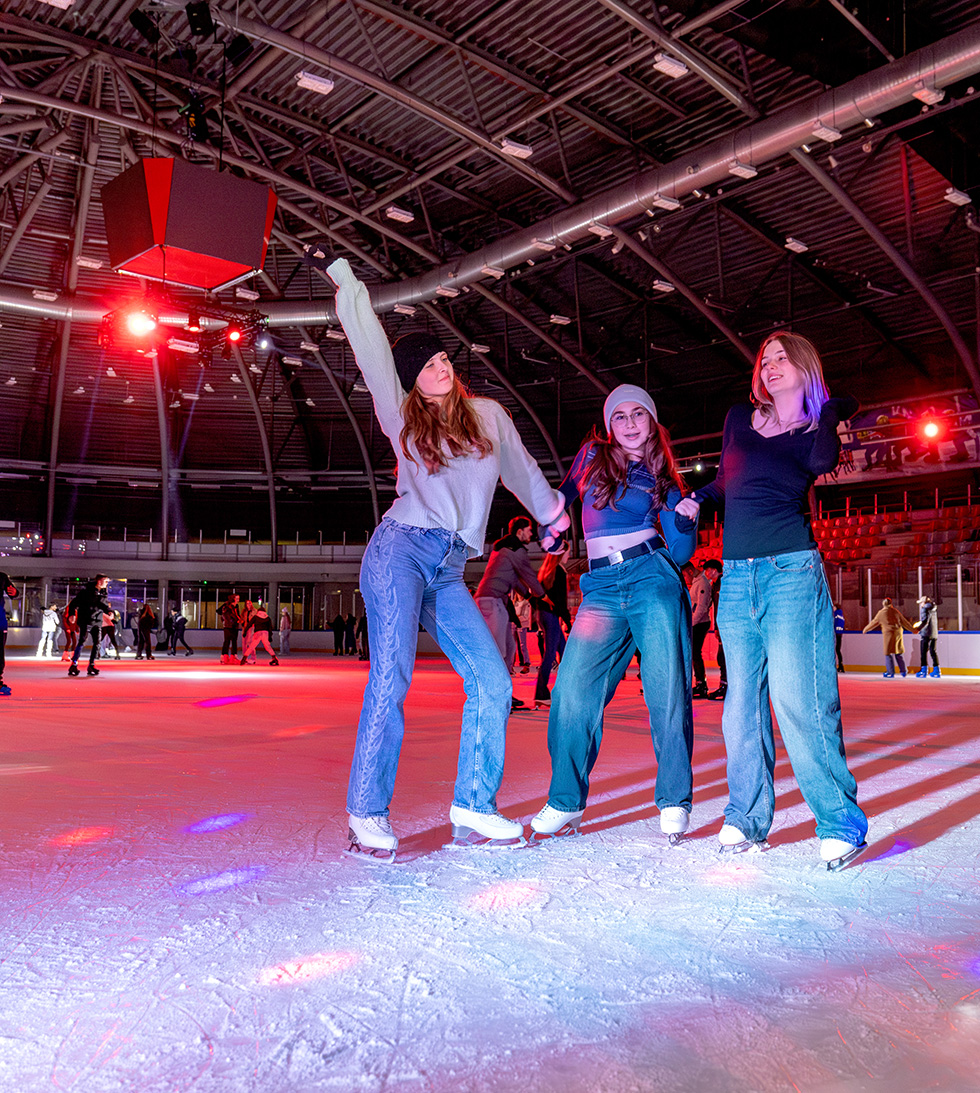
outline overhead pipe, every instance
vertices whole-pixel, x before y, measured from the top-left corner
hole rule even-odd
[[[486,278],[486,268],[508,270],[543,254],[540,243],[560,247],[588,236],[591,225],[617,225],[653,208],[658,194],[677,199],[730,179],[729,167],[733,160],[759,167],[815,139],[812,132],[817,121],[843,130],[911,101],[921,87],[941,88],[980,71],[980,23],[832,90],[817,93],[767,118],[749,124],[666,165],[643,172],[633,180],[600,193],[533,226],[511,234],[415,278],[374,286],[370,294],[376,311],[387,312],[397,304],[414,304],[435,298],[439,287],[460,289]],[[336,322],[336,316],[329,302],[279,302],[266,308],[271,325]]]
[[[540,244],[562,247],[588,237],[591,225],[617,225],[655,207],[654,200],[659,194],[678,199],[730,179],[729,166],[735,159],[758,168],[814,139],[812,130],[818,121],[843,130],[911,101],[921,87],[943,88],[980,71],[980,23],[833,89],[813,95],[769,117],[748,124],[661,167],[642,172],[633,179],[602,192],[528,228],[515,232],[417,277],[374,286],[370,293],[376,312],[389,312],[397,304],[417,304],[438,297],[438,287],[461,289],[486,278],[485,268],[508,270],[543,254]],[[70,299],[47,303],[32,299],[29,290],[0,285],[0,306],[41,316],[85,322],[99,322],[107,309],[92,299]],[[262,306],[273,327],[337,322],[331,300],[317,301],[272,301]],[[161,314],[161,321],[181,324],[187,313]]]

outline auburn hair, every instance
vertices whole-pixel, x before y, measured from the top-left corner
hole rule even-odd
[[[482,433],[480,421],[471,404],[473,397],[455,375],[453,386],[440,403],[426,399],[415,384],[402,405],[403,428],[400,434],[400,445],[406,457],[413,462],[417,462],[408,445],[413,441],[428,472],[432,474],[449,464],[442,445],[447,445],[453,457],[478,452],[481,460],[493,451],[492,441]]]
[[[631,458],[612,436],[603,436],[596,428],[587,441],[592,444],[594,455],[584,477],[584,486],[595,490],[594,508],[601,509],[610,506],[616,511],[616,497],[625,494]],[[668,490],[675,486],[684,494],[687,488],[678,468],[672,451],[668,432],[660,423],[651,417],[651,430],[639,460],[655,478],[655,486],[648,490],[658,508],[665,507]]]
[[[540,566],[537,575],[539,583],[548,591],[552,589],[559,564],[564,561],[568,548],[566,543],[565,549],[557,553],[547,553]]]

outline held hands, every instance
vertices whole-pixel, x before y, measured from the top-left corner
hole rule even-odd
[[[542,548],[549,553],[561,553],[564,548],[565,538],[565,533],[570,526],[570,518],[564,510],[550,525],[538,525],[538,539]]]
[[[697,521],[700,509],[700,503],[696,500],[693,495],[681,499],[676,505],[674,510],[677,515],[691,521]]]

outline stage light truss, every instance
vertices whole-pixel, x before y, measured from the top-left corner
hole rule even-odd
[[[257,310],[227,307],[211,303],[191,303],[160,293],[131,300],[107,313],[102,319],[98,342],[103,348],[116,347],[122,350],[133,350],[145,354],[148,349],[167,348],[183,354],[197,354],[207,360],[218,347],[229,355],[233,345],[243,350],[252,347],[266,327],[267,317]],[[160,315],[188,314],[186,322],[161,322]]]

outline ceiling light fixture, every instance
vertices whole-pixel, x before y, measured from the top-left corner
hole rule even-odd
[[[300,347],[301,349],[308,352],[317,352],[320,348],[318,343],[314,343],[309,341],[300,341]]]
[[[544,240],[536,238],[532,240],[531,245],[534,249],[544,252],[553,252],[556,248],[556,244],[548,240]]]
[[[658,71],[672,78],[676,79],[687,75],[689,71],[688,67],[682,62],[676,58],[668,54],[661,52],[654,53],[653,63],[653,67]]]
[[[651,204],[659,208],[669,211],[673,211],[680,208],[681,204],[680,200],[657,192],[651,200]]]
[[[505,276],[505,270],[485,264],[481,267],[481,271],[486,275],[494,278],[495,279],[499,279]]]
[[[501,141],[500,150],[505,154],[518,159],[527,159],[533,154],[533,150],[532,146],[505,137]]]
[[[412,223],[415,218],[414,213],[409,210],[400,207],[396,205],[390,205],[385,210],[385,216],[390,219],[403,223]]]
[[[346,337],[343,331],[339,329],[328,329],[325,336],[330,340],[339,341],[345,341]]]
[[[283,356],[281,359],[283,364],[293,367],[302,367],[303,361],[299,358],[288,356]]]
[[[41,0],[42,3],[60,10],[66,10],[73,5],[74,0]]]
[[[658,292],[667,293],[675,291],[675,286],[669,281],[661,279],[655,279],[652,283],[651,287]]]
[[[259,292],[240,285],[235,288],[235,295],[237,298],[245,300],[249,302],[254,302],[258,300],[260,296]]]
[[[812,135],[816,138],[829,142],[833,142],[840,139],[842,135],[840,131],[834,127],[818,121],[812,130]]]
[[[927,84],[923,81],[918,81],[915,88],[912,93],[914,98],[927,105],[935,105],[942,101],[945,97],[945,91],[937,88],[933,85]]]
[[[758,173],[757,169],[750,164],[743,163],[736,158],[729,163],[728,170],[729,174],[745,179],[755,178]]]
[[[295,77],[298,87],[324,95],[329,94],[334,88],[334,82],[331,78],[324,77],[305,71],[300,71]]]
[[[550,314],[549,321],[553,324],[563,326],[569,325],[571,322],[570,318],[561,314]]]
[[[792,236],[787,236],[784,245],[785,249],[798,254],[808,251],[808,245]]]
[[[613,234],[613,230],[604,224],[598,223],[589,224],[588,231],[596,235],[601,239],[607,238]]]
[[[75,258],[76,265],[82,268],[93,270],[97,270],[102,268],[104,263],[100,260],[80,255]]]
[[[32,297],[38,300],[49,302],[55,302],[58,298],[58,293],[46,290],[34,289],[32,292]]]
[[[473,343],[469,348],[474,352],[482,354],[486,354],[490,352],[490,346],[479,343]]]
[[[971,197],[963,191],[951,186],[946,189],[944,196],[945,200],[956,206],[963,206],[971,203]]]
[[[439,285],[436,289],[436,295],[448,298],[456,298],[459,294],[459,290],[451,286]]]
[[[395,313],[410,316],[415,314],[417,309],[411,305],[398,303],[394,305],[393,310]]]
[[[172,351],[190,354],[196,354],[199,350],[199,344],[193,341],[175,338],[170,338],[167,342],[168,346]]]

